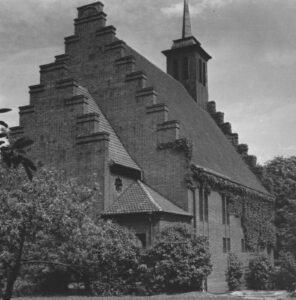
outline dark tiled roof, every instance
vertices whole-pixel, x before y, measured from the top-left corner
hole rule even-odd
[[[128,54],[133,55],[136,59],[137,69],[143,71],[147,74],[148,82],[148,86],[152,85],[156,90],[158,94],[158,103],[164,103],[168,106],[170,119],[180,120],[181,132],[182,136],[191,139],[193,143],[193,153],[192,162],[202,167],[210,169],[227,177],[231,180],[245,186],[263,193],[268,193],[262,185],[230,143],[208,113],[199,107],[184,87],[183,85],[161,70],[131,48],[129,48]]]
[[[158,193],[140,181],[137,181],[133,183],[120,195],[106,212],[104,212],[104,215],[124,214],[139,213],[143,213],[162,212],[174,214],[188,216],[192,216],[188,213],[175,205]]]
[[[126,150],[107,119],[103,113],[98,105],[87,90],[83,87],[79,87],[80,92],[85,95],[88,99],[88,113],[94,113],[94,112],[99,114],[100,122],[100,131],[108,132],[110,134],[109,151],[109,157],[111,161],[117,164],[138,170],[142,170],[139,167],[131,157]]]

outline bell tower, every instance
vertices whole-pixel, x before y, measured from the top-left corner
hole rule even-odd
[[[207,63],[212,57],[201,47],[201,43],[192,35],[191,30],[190,14],[189,11],[188,0],[184,0],[183,24],[182,31],[182,38],[180,39],[174,40],[171,49],[161,52],[167,57],[167,73],[183,84],[189,93],[193,98],[202,108],[207,109],[208,95],[208,86]]]

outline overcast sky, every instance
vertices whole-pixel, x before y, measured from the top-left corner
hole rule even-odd
[[[287,156],[296,155],[296,6],[296,0],[189,0],[193,35],[201,42],[203,47],[213,58],[209,63],[209,89],[210,99],[216,101],[218,109],[225,112],[225,120],[232,123],[233,131],[239,133],[241,143],[249,144],[249,153],[257,155],[261,163],[279,155]],[[39,84],[39,65],[54,62],[54,56],[64,52],[64,37],[73,34],[73,20],[76,16],[76,7],[93,2],[86,0],[0,0],[0,107],[12,107],[14,111],[6,115],[5,119],[12,126],[18,124],[18,107],[29,104],[28,85]],[[160,51],[170,48],[172,40],[181,37],[182,8],[182,0],[104,0],[105,10],[108,16],[108,24],[116,27],[118,36],[164,70],[166,61]]]

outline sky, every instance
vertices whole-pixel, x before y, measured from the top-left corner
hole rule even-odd
[[[210,100],[216,100],[218,110],[225,112],[225,121],[231,122],[233,131],[239,133],[240,142],[249,144],[249,153],[257,156],[261,164],[277,156],[296,156],[296,0],[189,0],[193,35],[202,43],[202,47],[213,57],[208,66]],[[11,107],[13,111],[0,117],[12,126],[18,126],[18,107],[29,104],[28,86],[39,83],[39,65],[53,62],[55,55],[64,53],[64,37],[73,35],[73,19],[77,16],[76,7],[90,3],[90,0],[0,0],[0,107]],[[141,53],[156,65],[165,71],[165,57],[160,52],[170,48],[174,39],[181,39],[183,0],[103,0],[104,10],[108,15],[107,24],[117,27],[117,36]]]

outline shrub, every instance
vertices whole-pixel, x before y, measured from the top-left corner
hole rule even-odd
[[[248,271],[246,275],[246,280],[248,288],[256,290],[264,290],[268,289],[272,279],[273,271],[273,267],[270,259],[267,255],[263,254],[260,254],[249,262],[249,266]]]
[[[146,292],[151,294],[160,293],[186,292],[196,290],[201,290],[202,286],[202,282],[210,273],[212,269],[208,244],[207,239],[203,237],[196,236],[189,226],[179,223],[173,226],[168,227],[161,231],[154,245],[143,254],[142,259],[142,265],[140,266],[141,274],[141,280],[142,286]]]
[[[242,262],[238,259],[237,255],[233,253],[229,253],[228,258],[228,268],[226,274],[226,280],[230,291],[239,290],[241,284],[243,272]]]
[[[278,289],[284,289],[290,291],[295,291],[296,287],[296,261],[294,256],[290,253],[280,253],[279,258],[277,262],[278,266],[274,275],[274,279],[275,287]]]

